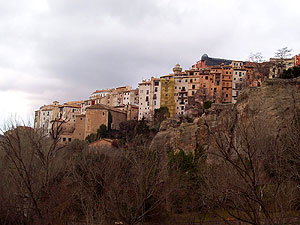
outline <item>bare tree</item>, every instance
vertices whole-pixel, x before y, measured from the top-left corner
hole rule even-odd
[[[250,53],[249,57],[248,58],[250,62],[252,62],[261,63],[265,61],[263,56],[261,52],[258,52],[254,53]]]
[[[275,51],[275,58],[283,59],[287,58],[291,56],[291,52],[293,51],[292,49],[288,49],[288,47],[283,47],[285,48],[278,49],[276,53]]]
[[[86,224],[101,223],[108,224],[116,222],[120,222],[130,225],[139,224],[146,220],[157,218],[164,212],[163,207],[166,201],[166,187],[167,181],[165,175],[164,165],[160,159],[158,152],[149,150],[148,148],[136,147],[136,149],[130,149],[125,152],[105,148],[88,150],[73,163],[73,167],[70,171],[70,184],[73,188],[73,194],[79,203],[78,207],[83,214]]]
[[[60,178],[61,174],[59,173],[60,165],[58,158],[59,149],[60,151],[63,146],[58,146],[59,135],[57,130],[53,138],[46,137],[42,131],[33,129],[25,126],[17,126],[5,132],[4,137],[1,141],[0,145],[0,149],[6,159],[7,182],[11,184],[11,189],[17,198],[15,199],[18,206],[18,210],[23,217],[25,221],[33,223],[44,223],[48,220],[51,213],[50,205],[45,204],[52,194],[53,186]]]
[[[209,127],[212,133],[213,141],[213,149],[209,152],[215,157],[216,163],[212,164],[207,173],[207,176],[205,180],[207,203],[213,209],[220,208],[233,218],[239,221],[251,224],[259,225],[264,224],[282,224],[290,219],[290,213],[295,209],[294,203],[298,193],[297,187],[291,178],[290,174],[286,172],[286,161],[284,152],[276,137],[268,134],[260,120],[257,119],[255,112],[249,112],[239,117],[233,118],[223,120],[219,126],[213,130]],[[225,223],[230,223],[226,219],[223,214],[216,210],[216,213],[223,219]]]

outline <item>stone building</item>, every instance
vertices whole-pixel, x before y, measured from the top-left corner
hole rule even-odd
[[[122,122],[127,120],[127,113],[121,110],[116,109],[111,107],[100,104],[96,104],[91,106],[86,109],[84,133],[85,133],[84,137],[85,137],[92,133],[96,133],[99,127],[103,124],[112,129],[119,129],[119,124]]]
[[[83,140],[85,139],[85,124],[86,116],[84,115],[77,115],[76,118],[75,127],[74,131],[72,135],[72,139],[76,139]]]

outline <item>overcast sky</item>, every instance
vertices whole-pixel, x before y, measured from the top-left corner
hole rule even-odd
[[[286,46],[293,49],[293,55],[300,53],[300,0],[132,0],[0,0],[0,126],[13,115],[26,121],[33,117],[34,111],[44,104],[57,100],[62,102],[87,99],[92,91],[98,89],[116,87],[122,85],[130,85],[134,87],[143,79],[170,73],[174,65],[178,63],[182,65],[183,69],[187,69],[205,53],[213,57],[246,60],[251,52],[261,52],[266,59],[273,56],[276,50]]]

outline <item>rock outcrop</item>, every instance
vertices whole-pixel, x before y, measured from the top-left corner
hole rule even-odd
[[[236,141],[239,141],[239,127],[244,126],[247,130],[247,126],[254,125],[258,135],[262,135],[267,134],[268,136],[279,137],[286,131],[289,121],[292,121],[298,111],[300,111],[300,78],[291,80],[266,80],[261,88],[247,88],[241,93],[236,104],[215,104],[200,117],[196,118],[193,123],[180,123],[180,120],[171,119],[164,121],[161,125],[160,131],[154,138],[151,144],[151,148],[158,148],[164,151],[172,150],[177,151],[181,149],[187,152],[194,151],[197,143],[205,147],[210,152],[214,147],[212,143],[214,136],[219,132],[231,131],[234,136]]]
[[[153,140],[150,147],[151,148],[161,149],[163,151],[167,151],[172,150],[176,151],[183,150],[187,152],[194,151],[197,141],[197,134],[198,126],[197,122],[191,123],[181,123],[180,120],[168,119],[161,124],[160,131],[156,135]]]

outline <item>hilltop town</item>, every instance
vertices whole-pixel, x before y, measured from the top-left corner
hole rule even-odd
[[[235,104],[240,93],[244,88],[249,87],[255,88],[260,87],[265,79],[271,79],[278,78],[282,72],[294,67],[300,65],[300,54],[290,58],[272,58],[267,62],[240,61],[212,58],[205,54],[189,69],[183,70],[178,63],[173,69],[173,73],[159,77],[152,77],[140,82],[137,89],[133,89],[129,86],[124,86],[115,88],[98,90],[94,91],[87,100],[67,102],[62,104],[54,100],[53,104],[41,106],[39,110],[35,111],[35,116],[34,127],[43,129],[49,134],[53,121],[64,121],[61,137],[62,142],[70,142],[75,139],[83,140],[92,133],[96,133],[101,124],[112,127],[110,129],[119,129],[119,124],[124,121],[133,120],[140,120],[144,119],[149,121],[153,120],[155,109],[162,107],[167,107],[169,111],[170,117],[178,117],[189,116],[195,108],[194,102],[200,103],[195,107],[202,106],[205,102],[210,102],[228,104]],[[112,121],[109,125],[109,116]]]
[[[69,102],[62,104],[56,101],[36,111],[35,129],[25,126],[13,127],[0,138],[1,177],[3,181],[0,185],[0,219],[0,224],[124,224],[128,225],[237,224],[299,224],[300,175],[299,137],[300,127],[300,76],[299,57],[272,59],[267,62],[246,62],[212,58],[205,55],[189,69],[183,71],[179,64],[175,66],[172,73],[140,82],[136,91],[128,86],[94,91],[87,100]]]

